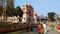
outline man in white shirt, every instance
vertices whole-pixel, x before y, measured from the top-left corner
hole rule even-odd
[[[47,32],[47,26],[45,22],[42,24],[44,29],[44,34]]]

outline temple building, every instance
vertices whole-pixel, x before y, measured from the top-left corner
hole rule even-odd
[[[0,17],[2,15],[3,9],[3,0],[0,0]]]
[[[6,16],[7,14],[6,15],[7,6],[10,6],[10,8],[13,7],[14,3],[14,0],[0,0],[0,21],[2,21],[7,20]]]
[[[22,7],[23,15],[22,19],[22,23],[36,23],[36,19],[37,15],[34,10],[33,8],[30,4],[26,3],[24,3]]]

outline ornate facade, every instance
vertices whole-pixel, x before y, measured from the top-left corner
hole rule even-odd
[[[24,3],[22,7],[23,15],[22,19],[22,23],[36,23],[36,19],[37,15],[34,11],[33,7],[29,4],[28,3]]]

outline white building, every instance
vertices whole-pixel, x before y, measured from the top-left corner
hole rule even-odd
[[[24,3],[22,7],[23,15],[22,19],[22,23],[25,23],[23,22],[28,23],[32,23],[36,22],[36,15],[37,15],[34,11],[33,7],[29,4],[28,3]]]

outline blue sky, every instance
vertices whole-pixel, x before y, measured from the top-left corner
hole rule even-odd
[[[23,3],[28,3],[32,5],[35,11],[38,15],[38,16],[43,15],[43,16],[47,16],[47,13],[50,12],[54,12],[60,15],[60,0],[15,0],[14,3],[15,7],[18,6],[22,7]]]

